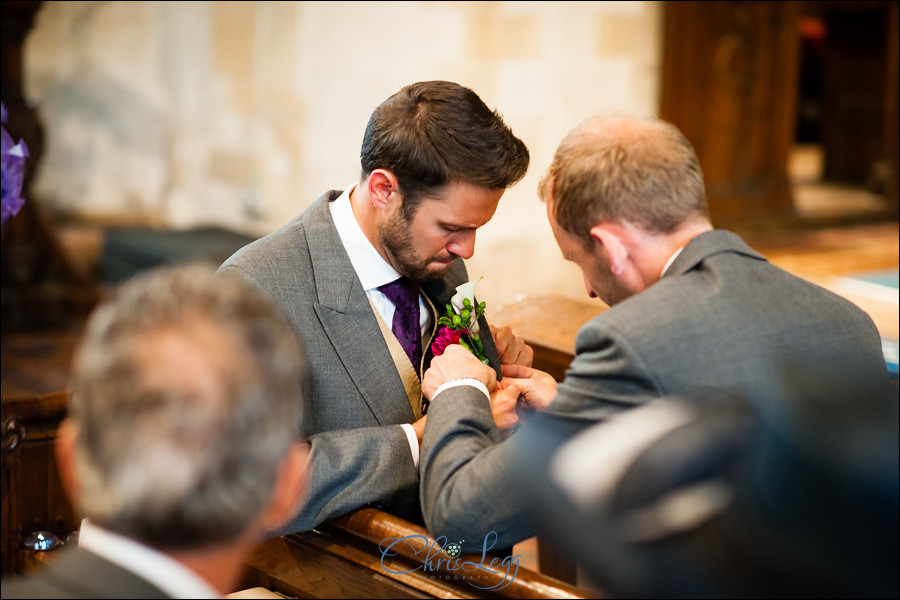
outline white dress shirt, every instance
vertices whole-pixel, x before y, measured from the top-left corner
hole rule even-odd
[[[684,246],[677,249],[670,257],[665,264],[660,274],[660,280],[667,271],[671,265],[684,249]]]
[[[339,236],[366,294],[388,326],[392,325],[395,308],[393,303],[377,288],[402,276],[388,263],[381,256],[365,235],[355,217],[351,206],[350,195],[357,185],[353,183],[337,199],[328,204]],[[419,456],[419,446],[417,437],[411,424],[401,424],[407,437],[415,466],[418,468]],[[424,344],[431,327],[431,314],[420,294],[419,300],[420,312],[420,327],[423,333],[422,338]]]
[[[151,583],[173,598],[196,599],[222,598],[208,583],[182,564],[170,557],[138,542],[102,528],[84,519],[81,524],[77,545],[137,575]]]

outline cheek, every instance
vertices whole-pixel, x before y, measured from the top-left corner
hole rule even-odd
[[[449,243],[449,238],[440,231],[432,227],[424,227],[420,225],[414,224],[409,228],[409,246],[406,250],[414,255],[429,256],[435,254]]]
[[[444,248],[453,241],[453,236],[448,234],[441,227],[429,227],[420,232],[418,248],[421,251],[426,251],[433,253]]]

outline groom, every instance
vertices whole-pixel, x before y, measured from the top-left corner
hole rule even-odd
[[[240,273],[267,292],[285,314],[309,351],[313,386],[304,407],[302,434],[310,440],[313,470],[304,509],[288,529],[301,532],[361,506],[373,506],[421,524],[418,496],[418,454],[425,421],[420,378],[431,359],[430,344],[439,314],[459,285],[469,280],[463,260],[473,256],[476,230],[491,219],[505,190],[523,178],[529,165],[529,151],[497,114],[470,89],[448,81],[428,81],[408,85],[379,105],[370,116],[361,148],[361,177],[345,189],[328,191],[299,216],[275,232],[243,248],[222,265],[221,271]],[[486,352],[498,374],[500,362],[531,363],[531,350],[505,327],[483,338]]]

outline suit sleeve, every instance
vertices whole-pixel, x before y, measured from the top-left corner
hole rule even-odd
[[[299,512],[283,532],[306,531],[333,517],[340,516],[360,507],[362,497],[366,499],[365,505],[381,509],[413,521],[418,521],[419,508],[416,504],[418,479],[407,438],[400,425],[382,426],[324,432],[311,436],[310,472],[304,502]]]
[[[576,346],[577,355],[559,388],[558,396],[545,411],[530,416],[520,431],[501,443],[500,434],[493,420],[488,399],[474,387],[462,386],[447,389],[432,400],[426,424],[420,459],[420,496],[425,524],[434,536],[445,535],[450,542],[466,541],[463,545],[469,551],[478,550],[485,535],[493,530],[498,536],[497,545],[508,547],[535,534],[537,530],[527,517],[527,496],[521,492],[521,478],[527,475],[529,466],[544,463],[529,440],[538,439],[540,430],[553,430],[555,439],[562,440],[617,412],[658,396],[658,387],[638,356],[619,335],[596,324],[590,324],[579,334]]]
[[[414,464],[408,440],[399,422],[405,422],[397,415],[396,423],[377,425],[371,421],[361,426],[350,424],[341,429],[321,430],[321,424],[311,431],[306,428],[316,419],[322,419],[323,411],[328,411],[332,421],[347,418],[347,424],[354,410],[350,397],[357,390],[338,362],[319,361],[311,366],[313,384],[308,391],[308,401],[303,404],[303,423],[300,434],[311,443],[310,469],[304,501],[294,519],[277,533],[286,533],[309,530],[330,518],[336,517],[363,506],[375,507],[414,522],[421,522],[417,491],[418,473]],[[307,349],[311,363],[320,358],[327,344],[318,333],[316,317],[305,313],[290,319]],[[276,275],[264,271],[263,266],[254,263],[252,273],[242,265],[226,264],[220,268],[240,275],[267,293],[278,292]],[[323,394],[315,382],[327,382],[328,395]],[[289,301],[274,299],[275,306],[284,307]],[[308,298],[297,303],[310,306],[313,302]],[[267,274],[262,283],[257,273],[261,271]],[[300,331],[309,332],[305,338]],[[289,290],[294,294],[295,284]]]
[[[468,551],[480,550],[485,536],[491,532],[496,533],[498,547],[506,547],[533,534],[523,518],[521,496],[509,493],[515,481],[513,458],[518,451],[516,440],[518,433],[501,445],[499,432],[494,423],[488,399],[474,386],[458,386],[443,391],[431,403],[422,444],[420,463],[420,494],[423,514],[427,528],[435,536],[446,536],[448,542],[459,543]]]

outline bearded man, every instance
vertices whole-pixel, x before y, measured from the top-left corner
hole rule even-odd
[[[302,435],[311,442],[312,473],[304,509],[288,529],[302,531],[361,506],[373,506],[422,524],[418,498],[418,456],[425,419],[420,377],[431,361],[430,343],[443,307],[468,277],[463,260],[473,256],[476,230],[491,219],[505,190],[525,176],[530,159],[526,146],[472,90],[452,82],[428,81],[408,85],[379,105],[371,115],[362,143],[360,180],[342,190],[329,191],[287,225],[240,250],[220,267],[222,271],[239,272],[268,293],[289,319],[296,334],[309,348],[312,388],[304,407]],[[501,362],[531,366],[532,350],[507,328],[498,328],[493,337],[482,334],[486,354],[499,376]],[[483,333],[491,329],[482,321]]]

